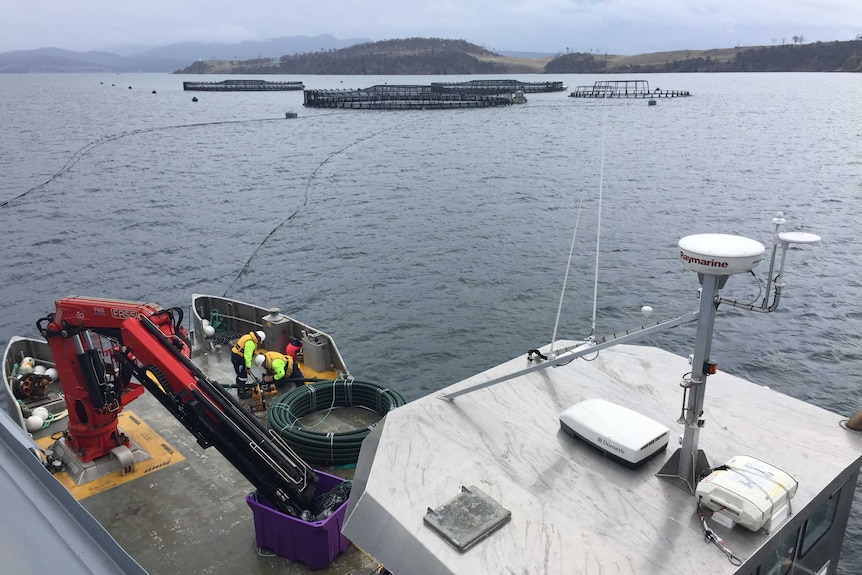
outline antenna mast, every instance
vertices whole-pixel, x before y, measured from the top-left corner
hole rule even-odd
[[[701,285],[700,308],[694,353],[691,360],[691,372],[683,376],[680,385],[683,389],[683,406],[678,423],[685,426],[681,448],[674,453],[657,475],[677,482],[678,486],[694,494],[698,476],[710,467],[704,451],[698,449],[699,434],[704,425],[703,410],[707,376],[714,373],[716,366],[709,358],[717,307],[723,303],[758,311],[770,312],[777,308],[780,295],[785,254],[789,243],[812,243],[821,239],[814,234],[800,233],[779,233],[780,226],[785,222],[780,211],[772,222],[776,225],[769,274],[771,280],[778,246],[782,247],[780,271],[774,282],[775,295],[774,304],[767,306],[772,287],[768,287],[761,307],[728,302],[719,297],[719,292],[731,275],[749,272],[763,257],[766,248],[759,242],[739,236],[719,234],[701,234],[684,237],[679,241],[680,257],[684,266],[697,274]]]

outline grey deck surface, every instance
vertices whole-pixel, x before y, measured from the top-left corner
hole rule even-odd
[[[136,575],[144,573],[143,569],[78,505],[62,485],[56,482],[29,450],[33,446],[25,432],[4,412],[0,412],[0,489],[2,496],[0,507],[5,520],[0,528],[0,553],[2,557],[4,573],[37,573],[49,568],[67,574],[91,574],[95,573]],[[55,542],[55,534],[61,534],[62,543]]]
[[[655,474],[677,449],[682,427],[676,423],[682,404],[681,377],[691,370],[686,359],[655,348],[621,345],[559,367],[542,370],[455,398],[451,403],[430,395],[389,413],[378,436],[373,468],[365,464],[367,441],[357,471],[354,495],[366,488],[358,502],[352,497],[344,532],[352,541],[378,558],[392,573],[527,574],[596,574],[695,573],[728,574],[738,571],[716,547],[704,542],[694,497]],[[737,455],[755,456],[790,473],[800,483],[792,507],[798,512],[840,475],[851,476],[862,455],[862,437],[839,427],[840,416],[722,372],[707,378],[705,424],[699,443],[714,467]],[[647,415],[672,431],[667,451],[636,470],[629,470],[561,431],[558,417],[565,409],[582,400],[597,396]],[[441,506],[459,493],[461,486],[476,486],[512,513],[510,521],[465,552],[456,550],[422,521],[427,509]],[[736,555],[747,559],[768,537],[737,526],[731,530],[712,525]],[[450,392],[528,367],[523,356],[445,389]]]

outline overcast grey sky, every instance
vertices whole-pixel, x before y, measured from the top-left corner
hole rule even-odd
[[[545,52],[586,51],[616,54],[634,54],[670,50],[792,43],[793,36],[803,36],[805,42],[851,40],[862,33],[862,0],[424,0],[310,0],[305,2],[278,0],[3,0],[0,12],[0,52],[51,46],[73,50],[100,49],[119,45],[140,44],[156,46],[180,42],[237,42],[289,36],[330,34],[338,38],[367,38],[373,41],[409,37],[431,37],[461,39],[498,51],[509,50]]]

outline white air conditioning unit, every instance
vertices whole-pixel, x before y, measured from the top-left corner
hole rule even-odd
[[[624,407],[605,400],[596,398],[582,401],[570,407],[560,415],[561,428],[567,433],[583,440],[604,452],[606,456],[631,468],[637,467],[665,449],[668,443],[669,429],[641,414]]]
[[[777,528],[790,517],[790,501],[795,495],[797,488],[797,481],[784,471],[756,458],[748,456],[735,456],[723,465],[716,467],[714,471],[698,483],[695,493],[702,505],[725,518],[755,532],[762,528],[769,532]]]

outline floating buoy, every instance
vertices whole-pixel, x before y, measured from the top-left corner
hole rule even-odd
[[[132,89],[132,86],[127,87],[130,89]]]
[[[650,106],[652,106],[656,105],[656,100],[652,99],[651,98],[648,102],[649,107]]]
[[[31,431],[35,431],[41,429],[44,423],[43,419],[37,415],[32,415],[26,419],[26,426],[27,430]]]
[[[198,102],[198,99],[195,95],[192,99],[192,102]]]
[[[53,368],[48,368],[45,372],[45,376],[49,378],[53,381],[56,381],[58,377],[58,372],[55,368],[51,367]]]
[[[152,94],[156,94],[158,92],[155,90],[156,89],[152,90]]]
[[[203,328],[203,332],[206,338],[210,338],[214,336],[215,334],[215,328],[211,325],[204,325]]]
[[[50,414],[49,410],[42,406],[40,406],[33,409],[31,413],[35,416],[40,417],[43,421],[43,422],[49,418]]]
[[[42,365],[35,365],[33,369],[33,373],[37,375],[41,375],[45,374],[46,370],[46,367]]]

